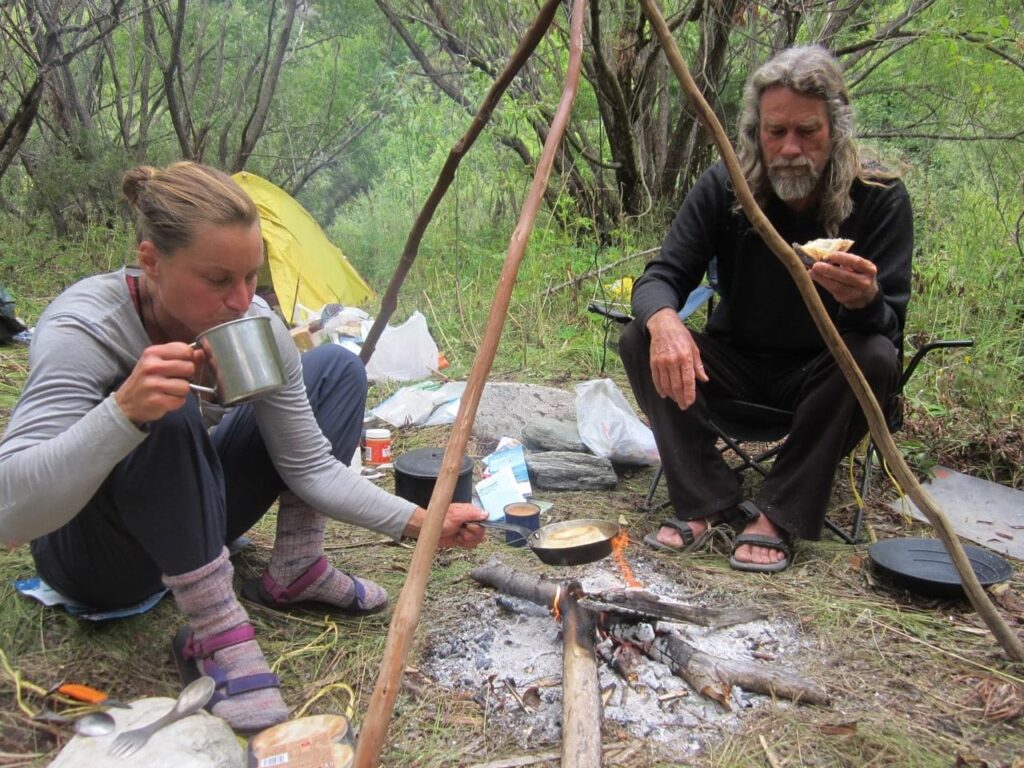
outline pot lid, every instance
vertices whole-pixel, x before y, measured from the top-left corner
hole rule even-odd
[[[868,556],[878,571],[892,580],[894,584],[921,595],[931,597],[955,597],[964,595],[960,576],[941,540],[929,538],[897,538],[877,542],[868,548]],[[1013,575],[1013,569],[1009,562],[989,550],[977,546],[964,544],[963,549],[981,585],[988,586],[1007,580]]]
[[[436,479],[439,475],[445,452],[444,448],[422,448],[403,453],[394,460],[395,471],[411,477]],[[472,471],[473,463],[472,458],[463,455],[459,475],[461,476]]]

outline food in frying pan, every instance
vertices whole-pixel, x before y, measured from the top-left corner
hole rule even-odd
[[[580,546],[604,540],[608,537],[601,529],[593,525],[585,524],[551,531],[544,539],[543,546],[554,548],[562,548]]]

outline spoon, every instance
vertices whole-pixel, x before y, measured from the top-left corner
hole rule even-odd
[[[202,676],[192,682],[181,691],[172,709],[160,718],[144,726],[120,734],[111,744],[110,753],[116,756],[125,757],[140,749],[154,733],[166,726],[201,709],[210,699],[216,688],[216,682],[210,676]]]
[[[74,732],[79,735],[92,737],[105,735],[113,731],[115,724],[114,718],[107,712],[96,711],[88,713],[76,718],[51,712],[42,713],[32,719],[42,722],[64,725],[70,724]]]
[[[75,733],[79,735],[92,737],[105,735],[111,732],[115,726],[114,718],[108,712],[93,712],[86,714],[75,720],[72,726]]]

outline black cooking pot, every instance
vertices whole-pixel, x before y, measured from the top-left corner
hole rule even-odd
[[[441,448],[423,448],[403,453],[394,460],[395,482],[395,494],[424,508],[428,505],[440,472],[445,450]],[[453,495],[453,502],[469,503],[472,499],[472,477],[473,461],[467,456],[463,456],[458,478]]]

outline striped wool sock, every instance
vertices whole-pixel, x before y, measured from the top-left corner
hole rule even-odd
[[[271,578],[282,587],[289,586],[324,555],[324,536],[327,520],[326,516],[312,508],[292,492],[288,490],[281,492],[274,545],[268,569]],[[315,581],[294,598],[296,602],[316,601],[344,608],[351,607],[356,599],[355,585],[351,576],[331,566]],[[359,578],[364,590],[363,601],[356,607],[366,610],[373,610],[386,605],[388,598],[386,591],[374,582]]]
[[[201,642],[248,623],[248,616],[238,601],[233,589],[233,570],[226,547],[217,558],[196,570],[175,576],[163,576],[164,583],[172,592],[179,608],[187,619],[195,640]],[[265,688],[230,697],[214,706],[213,713],[224,720],[235,730],[257,730],[287,720],[288,711],[278,688]],[[230,680],[250,675],[269,673],[269,667],[256,641],[252,639],[215,651],[211,657]]]

